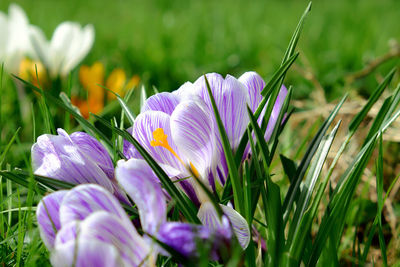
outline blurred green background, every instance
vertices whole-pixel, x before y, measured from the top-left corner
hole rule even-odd
[[[190,1],[186,0],[168,1],[155,0],[147,1],[56,0],[29,0],[17,1],[1,0],[0,10],[7,12],[8,5],[12,2],[16,2],[27,12],[30,22],[42,28],[49,38],[58,24],[67,20],[76,21],[83,24],[92,23],[96,31],[96,39],[92,50],[82,63],[91,64],[98,59],[106,64],[108,71],[120,66],[132,74],[139,74],[146,85],[155,86],[162,91],[171,91],[187,80],[192,81],[204,73],[211,72],[228,73],[238,76],[248,70],[255,70],[268,79],[278,67],[286,47],[300,17],[308,2],[304,0],[260,1],[238,1],[220,0]],[[328,100],[336,99],[344,94],[344,78],[350,73],[360,70],[370,61],[388,52],[390,40],[399,42],[400,36],[400,29],[398,22],[400,15],[400,0],[346,0],[328,1],[318,0],[313,2],[312,12],[308,18],[298,47],[301,53],[301,57],[296,64],[301,65],[305,63],[325,90]],[[300,72],[290,71],[286,84],[294,85],[295,99],[307,99],[314,86]],[[357,90],[367,97],[376,86],[375,75],[357,81]],[[399,65],[399,57],[382,65],[376,71],[383,74],[395,65]]]

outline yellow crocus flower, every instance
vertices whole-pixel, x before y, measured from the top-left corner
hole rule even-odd
[[[105,94],[104,89],[100,86],[104,85],[104,76],[105,71],[104,65],[100,62],[96,62],[91,66],[84,65],[80,67],[79,75],[79,79],[82,85],[88,92],[88,97],[87,101],[74,97],[71,98],[72,103],[80,109],[81,113],[85,118],[89,118],[89,112],[96,114],[98,114],[104,109],[104,96]],[[133,88],[139,84],[140,80],[139,75],[134,75],[126,84],[126,73],[121,68],[116,68],[109,75],[105,83],[106,88],[107,88],[123,97],[127,89]],[[115,99],[115,95],[108,91],[107,98],[110,100]]]
[[[27,58],[25,58],[20,62],[19,69],[19,77],[27,81],[31,82],[34,86],[39,87],[39,82],[42,87],[47,82],[46,73],[46,71],[42,63],[38,61],[34,61]],[[37,73],[36,75],[36,71],[37,69]]]

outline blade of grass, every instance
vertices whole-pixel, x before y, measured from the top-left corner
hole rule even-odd
[[[313,220],[314,220],[322,196],[321,192],[325,190],[327,184],[326,180],[317,190],[313,190],[317,184],[317,180],[320,175],[322,168],[326,160],[339,126],[341,122],[339,121],[329,135],[325,137],[321,143],[316,154],[316,158],[314,162],[311,166],[306,179],[305,184],[300,197],[296,211],[290,224],[290,228],[287,241],[288,255],[292,261],[294,261],[298,264],[300,264],[302,254],[304,253],[305,243],[310,232]],[[317,191],[315,198],[310,202],[311,197]]]
[[[294,180],[290,185],[283,204],[284,218],[284,224],[285,226],[289,216],[293,204],[298,198],[299,187],[309,165],[311,160],[313,157],[322,139],[336,115],[346,99],[348,95],[345,95],[342,99],[336,106],[328,117],[321,126],[317,134],[315,135],[307,149],[303,158],[298,168],[297,167],[297,172]]]
[[[269,171],[269,165],[268,165],[270,154],[262,132],[256,120],[249,107],[247,107],[249,119],[255,135],[257,143],[261,156],[264,168],[266,180],[266,186],[262,182],[261,189],[261,194],[264,206],[266,219],[267,219],[267,235],[268,253],[265,262],[267,266],[277,266],[279,263],[280,255],[284,241],[281,203],[279,186],[272,182]],[[254,150],[253,153],[257,153]]]
[[[133,125],[135,120],[135,116],[133,112],[130,109],[124,99],[122,99],[120,95],[104,86],[98,84],[98,86],[102,87],[103,88],[114,95],[115,95],[121,107],[125,113],[130,123]],[[133,90],[128,91],[132,93],[129,94],[132,94]]]

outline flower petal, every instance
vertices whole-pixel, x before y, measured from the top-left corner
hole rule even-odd
[[[109,192],[100,186],[91,184],[84,184],[76,187],[69,191],[64,198],[64,199],[60,208],[60,221],[62,226],[69,224],[70,222],[83,220],[92,213],[98,211],[106,211],[115,215],[127,224],[131,224],[130,220],[116,198]]]
[[[41,237],[43,241],[47,248],[51,249],[54,245],[55,238],[57,233],[61,228],[59,212],[61,203],[64,197],[68,191],[61,190],[63,191],[58,191],[44,197],[39,203],[36,211],[36,215],[40,232]]]
[[[269,119],[266,131],[264,136],[266,141],[270,139],[278,118],[287,94],[287,90],[285,86],[283,84],[278,95]]]
[[[75,184],[88,183],[95,183],[101,185],[111,192],[114,191],[111,181],[104,172],[93,160],[80,150],[80,149],[72,140],[64,130],[58,129],[58,135],[48,135],[48,134],[39,136],[36,143],[32,146],[32,166],[35,174],[46,176]]]
[[[158,146],[153,147],[150,142],[155,139],[153,137],[153,133],[157,128],[162,128],[164,132],[167,136],[167,140],[169,144],[173,151],[178,151],[176,146],[173,142],[171,134],[170,125],[170,116],[164,112],[158,111],[149,111],[142,113],[137,117],[133,127],[132,136],[138,140],[138,141],[150,154],[158,163],[169,165],[177,169],[183,170],[185,169],[176,157],[169,151],[166,148]]]
[[[51,254],[51,258],[50,258],[52,266],[59,267],[68,267],[72,266],[81,267],[91,266],[102,267],[130,266],[126,264],[128,263],[122,261],[119,254],[117,250],[113,245],[109,244],[96,240],[83,240],[81,239],[77,246],[75,242],[69,242],[65,244],[56,247],[56,248]]]
[[[246,86],[248,92],[250,104],[249,105],[252,111],[253,111],[254,113],[257,108],[263,97],[262,98],[261,92],[264,88],[265,87],[265,83],[261,76],[255,72],[247,72],[240,76],[238,80],[243,84]]]
[[[246,87],[233,76],[227,75],[225,79],[220,75],[215,73],[210,73],[206,75],[222,121],[232,148],[234,151],[238,146],[241,138],[246,128],[249,121],[247,113],[247,103],[249,103],[249,98]],[[209,97],[204,76],[202,76],[194,83],[197,93],[205,102],[212,111],[211,101]],[[219,133],[217,126],[215,129],[218,137]],[[220,148],[222,152],[222,145],[219,145]],[[215,119],[213,113],[211,116]]]
[[[153,235],[156,233],[160,225],[166,221],[166,200],[158,180],[157,180],[155,175],[146,162],[142,160],[132,159],[127,161],[121,160],[118,163],[116,170],[116,176],[118,181],[129,195],[137,206],[138,208],[141,223],[145,231]]]
[[[117,250],[125,261],[129,262],[131,266],[135,266],[142,262],[151,253],[150,248],[145,239],[138,234],[132,224],[127,224],[113,214],[103,211],[99,211],[94,213],[93,213],[80,224],[79,238],[83,240],[98,240],[113,245]]]
[[[243,249],[247,247],[250,241],[250,232],[249,227],[246,220],[236,211],[232,208],[224,205],[220,205],[224,214],[229,220],[233,228],[232,229],[236,236],[239,242]],[[215,210],[211,202],[204,202],[201,206],[198,212],[198,216],[200,220],[205,225],[211,228],[211,229],[215,229],[224,228],[224,227]],[[225,229],[219,229],[222,231]]]
[[[170,115],[171,115],[177,105],[178,105],[179,101],[179,97],[174,94],[166,92],[162,92],[154,95],[148,98],[145,102],[141,109],[142,113],[146,111],[152,110],[155,111],[161,111]]]
[[[179,153],[188,166],[193,165],[202,177],[206,180],[210,171],[214,171],[218,160],[216,157],[214,129],[213,121],[209,118],[210,111],[204,103],[199,101],[184,101],[177,106],[171,117],[171,132],[174,142],[179,149]]]
[[[83,132],[75,132],[70,135],[70,137],[74,144],[78,146],[80,151],[83,153],[100,167],[109,178],[112,179],[114,178],[114,166],[112,161],[107,151],[103,145],[96,139],[88,134]]]

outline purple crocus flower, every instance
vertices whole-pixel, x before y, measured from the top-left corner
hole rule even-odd
[[[212,190],[216,190],[216,180],[223,185],[228,173],[226,162],[218,129],[213,112],[204,77],[200,77],[195,83],[185,83],[175,92],[157,94],[149,98],[144,104],[141,111],[134,124],[129,130],[132,134],[158,163],[171,169],[175,169],[179,175],[169,176],[173,179],[177,179],[191,177],[191,172],[201,178],[203,183]],[[257,108],[262,99],[261,92],[265,85],[261,77],[254,72],[247,72],[238,79],[229,75],[225,79],[217,73],[206,74],[232,149],[236,150],[249,122],[246,108],[248,104],[253,111]],[[203,223],[212,227],[220,227],[221,223],[214,208],[205,194],[192,177],[179,183],[182,188],[193,202],[199,206],[198,216]],[[221,205],[223,212],[229,218],[240,244],[246,248],[250,240],[250,232],[246,220],[231,207]],[[282,87],[270,118],[265,137],[268,141],[271,135],[287,92],[286,88]],[[135,159],[139,162],[143,161],[141,157],[131,144],[125,143],[124,152],[127,157]],[[135,164],[142,167],[142,163]],[[153,179],[157,179],[153,173]],[[261,115],[259,122],[263,119]]]
[[[229,224],[225,224],[225,230],[214,231],[204,226],[177,222],[166,222],[166,200],[158,182],[150,179],[138,172],[132,172],[131,165],[136,163],[129,161],[119,161],[117,171],[117,178],[137,205],[142,227],[146,235],[140,235],[115,197],[108,191],[97,185],[80,185],[69,191],[58,191],[43,198],[37,209],[37,217],[41,236],[45,244],[51,252],[51,261],[54,266],[71,266],[74,262],[76,266],[146,266],[154,264],[158,253],[165,253],[147,234],[150,234],[182,254],[185,258],[198,257],[196,248],[199,240],[212,243],[211,257],[215,257],[216,251],[230,240]]]
[[[129,203],[127,197],[119,187],[114,177],[114,168],[113,163],[107,151],[102,144],[93,137],[83,132],[76,132],[69,135],[62,129],[57,130],[58,135],[45,134],[38,137],[37,142],[31,147],[32,161],[32,167],[35,174],[44,176],[64,181],[75,184],[92,183],[101,185],[108,190],[113,193],[123,202]]]

